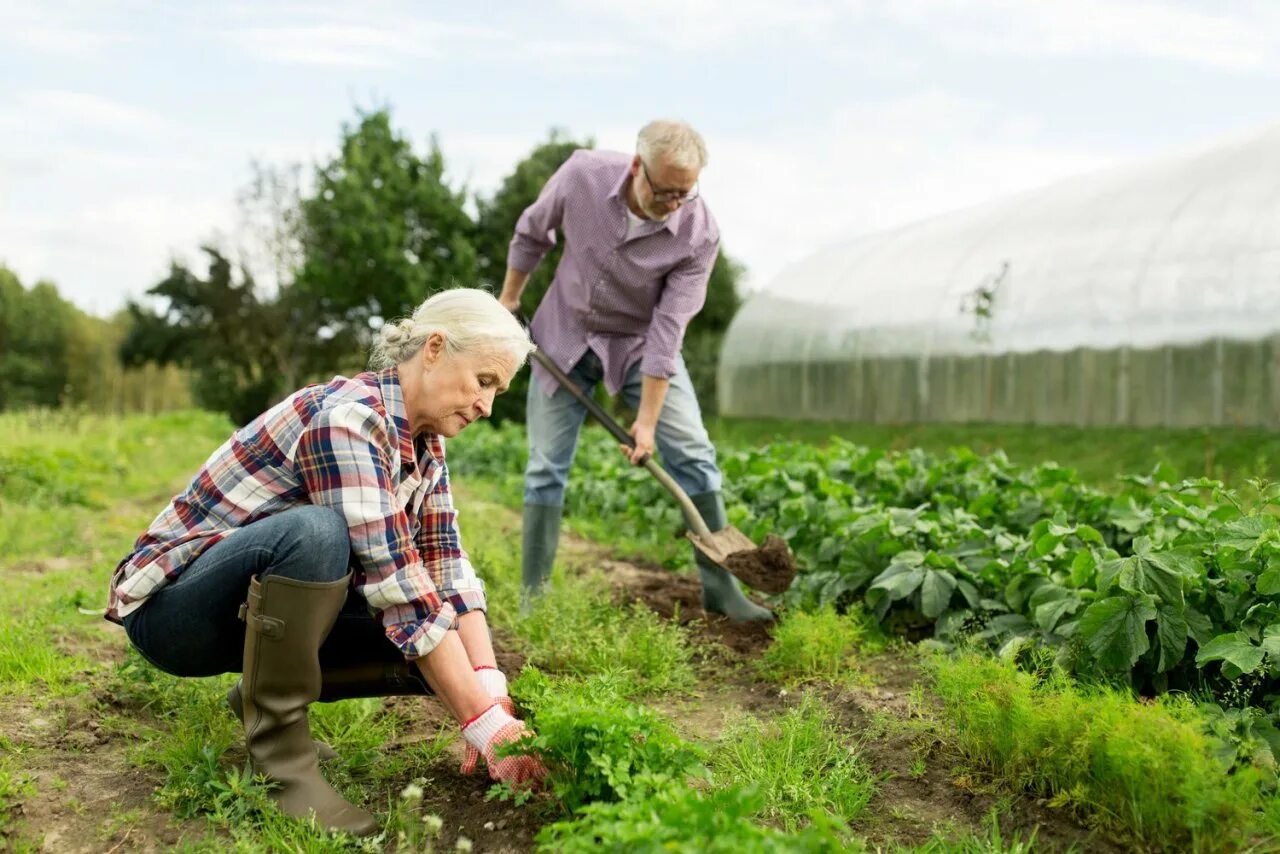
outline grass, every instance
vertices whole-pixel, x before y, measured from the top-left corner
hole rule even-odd
[[[857,666],[858,653],[879,651],[884,648],[885,640],[875,621],[860,608],[852,609],[842,616],[829,607],[816,612],[788,611],[773,629],[773,643],[766,649],[756,665],[762,676],[790,688],[807,683],[824,683],[834,685],[863,684],[867,678]]]
[[[853,745],[855,737],[837,727],[830,709],[814,696],[806,695],[801,703],[776,720],[766,721],[742,715],[724,729],[710,762],[718,784],[754,786],[764,801],[759,816],[790,831],[807,824],[813,811],[823,811],[844,825],[860,818],[877,787],[872,773]]]
[[[1155,429],[1125,428],[1084,428],[1042,425],[1002,424],[926,424],[880,425],[825,421],[713,418],[706,423],[714,441],[730,446],[758,445],[781,439],[822,444],[835,435],[858,444],[895,450],[919,447],[938,453],[951,447],[966,446],[983,455],[1002,448],[1013,461],[1030,465],[1050,460],[1075,469],[1089,483],[1103,487],[1114,485],[1116,473],[1147,473],[1160,463],[1172,469],[1177,478],[1209,476],[1239,487],[1252,477],[1280,479],[1280,431],[1238,428]]]
[[[1268,829],[1262,811],[1269,805],[1259,775],[1248,766],[1228,775],[1218,754],[1220,745],[1208,735],[1195,707],[1184,698],[1166,698],[1156,702],[1137,702],[1129,694],[1102,687],[1083,687],[1053,673],[1040,677],[983,655],[968,652],[953,659],[936,658],[931,665],[934,687],[943,702],[942,718],[949,726],[954,742],[969,760],[1009,787],[1049,797],[1053,805],[1071,809],[1089,821],[1120,832],[1144,846],[1158,850],[1213,851]]]

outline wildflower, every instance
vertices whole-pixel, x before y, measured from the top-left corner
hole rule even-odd
[[[423,798],[424,793],[422,787],[415,783],[410,783],[402,790],[401,795],[402,799],[411,803],[415,803],[420,802]]]

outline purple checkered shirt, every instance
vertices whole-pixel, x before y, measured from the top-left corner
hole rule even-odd
[[[353,588],[380,615],[388,637],[411,660],[434,649],[462,612],[486,609],[484,587],[462,549],[441,436],[429,433],[413,441],[395,367],[303,388],[239,430],[210,457],[188,486],[153,522],[113,573],[106,618],[118,622],[178,575],[206,549],[259,519],[304,505],[330,506],[347,520],[354,562]]]
[[[673,377],[686,327],[704,304],[708,279],[718,252],[719,234],[716,222],[701,197],[681,207],[663,223],[647,221],[627,239],[626,187],[631,156],[614,152],[578,150],[552,176],[537,199],[519,218],[509,249],[508,266],[530,273],[555,243],[557,229],[565,239],[564,253],[552,284],[532,320],[532,331],[540,349],[567,373],[590,348],[601,358],[607,391],[618,393],[630,368],[639,360],[643,374],[660,378]],[[536,363],[532,370],[545,394],[551,395],[558,383]]]

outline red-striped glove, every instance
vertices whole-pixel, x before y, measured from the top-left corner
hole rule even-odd
[[[485,758],[491,779],[497,782],[505,782],[518,786],[535,786],[545,778],[547,770],[536,756],[522,755],[498,757],[497,752],[502,746],[518,741],[531,733],[523,723],[506,712],[499,703],[495,703],[484,712],[464,725],[462,732],[466,742],[480,752]]]
[[[482,687],[502,708],[509,715],[515,718],[516,710],[513,702],[509,696],[506,676],[495,667],[482,665],[473,668]],[[480,751],[468,743],[464,759],[460,767],[460,773],[464,775],[470,775],[474,773],[481,756]]]

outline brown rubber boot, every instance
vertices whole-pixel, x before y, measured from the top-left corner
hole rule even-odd
[[[244,718],[242,691],[242,683],[239,679],[227,692],[226,699],[228,704],[236,718],[243,724]],[[313,743],[316,749],[318,760],[324,762],[338,758],[338,753],[327,743],[318,739],[313,739]]]
[[[397,663],[383,662],[372,662],[365,664],[346,664],[322,670],[322,686],[319,702],[331,702],[345,699],[399,696],[425,696],[433,693],[416,667],[405,660]],[[244,723],[242,682],[238,680],[226,694],[227,702],[237,719]],[[318,739],[313,739],[319,761],[324,762],[338,758],[337,752],[328,744]]]
[[[317,823],[329,829],[367,836],[378,830],[374,816],[344,800],[321,775],[315,747],[308,728],[307,707],[321,696],[322,680],[318,651],[345,601],[350,575],[332,583],[303,582],[277,576],[251,580],[246,605],[242,608],[246,624],[243,665],[242,696],[247,748],[255,771],[277,784],[270,794],[285,814],[304,819],[314,814]]]

